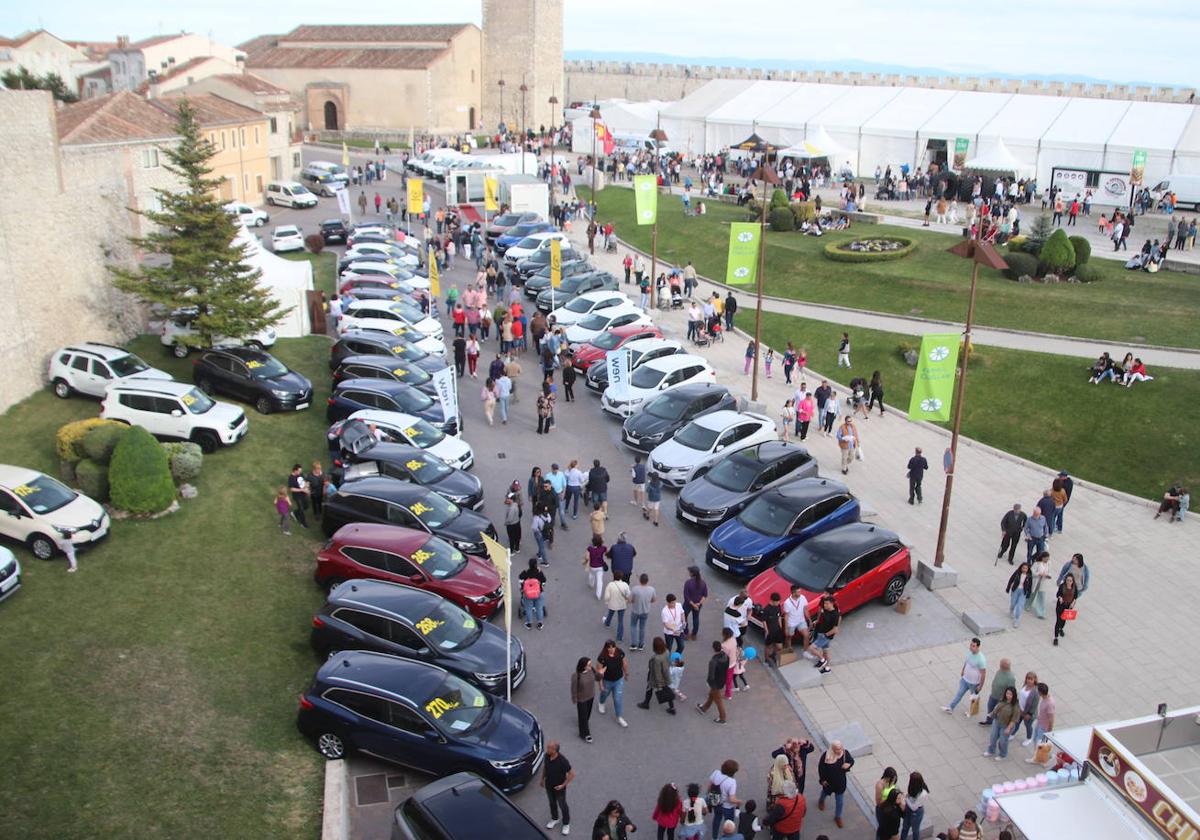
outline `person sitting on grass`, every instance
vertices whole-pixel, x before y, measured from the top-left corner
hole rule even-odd
[[[1091,376],[1089,379],[1089,384],[1097,384],[1103,379],[1113,377],[1113,362],[1108,351],[1104,351],[1091,368]]]
[[[1126,387],[1131,387],[1134,382],[1141,381],[1146,382],[1151,381],[1155,378],[1148,374],[1145,366],[1140,358],[1135,358],[1132,365],[1125,372],[1122,382]]]

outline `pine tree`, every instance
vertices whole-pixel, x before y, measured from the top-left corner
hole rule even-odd
[[[1041,213],[1034,221],[1025,236],[1026,240],[1023,247],[1025,251],[1034,255],[1038,255],[1046,241],[1055,230],[1048,213]]]
[[[164,258],[131,270],[110,265],[114,286],[150,304],[158,304],[171,310],[190,308],[198,313],[192,325],[196,333],[180,335],[179,340],[195,346],[209,347],[218,339],[242,339],[273,325],[291,309],[280,307],[258,280],[262,273],[246,264],[243,246],[232,244],[237,231],[234,219],[225,211],[216,196],[221,180],[212,177],[209,162],[217,150],[200,133],[193,108],[185,100],[178,109],[177,132],[181,139],[175,147],[163,149],[168,162],[165,168],[181,180],[184,188],[178,192],[156,188],[161,210],[135,210],[158,227],[146,236],[129,239],[142,252]]]

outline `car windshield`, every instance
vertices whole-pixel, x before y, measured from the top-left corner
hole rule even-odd
[[[397,344],[392,347],[392,353],[401,359],[412,362],[422,360],[430,355],[414,345],[402,342]]]
[[[453,733],[461,733],[477,727],[489,716],[493,703],[483,691],[452,675],[448,675],[440,687],[427,698],[423,705],[424,709],[435,722],[438,727]]]
[[[692,422],[683,427],[674,437],[674,441],[685,447],[700,451],[709,451],[717,439],[719,432],[696,423]],[[636,384],[637,373],[635,373],[631,381]]]
[[[137,356],[133,354],[129,354],[109,361],[108,363],[116,377],[124,377],[131,376],[149,369],[149,365]]]
[[[396,367],[392,369],[393,375],[399,380],[411,385],[419,385],[429,381],[431,377],[426,371],[410,366],[404,367]]]
[[[771,493],[755,499],[738,517],[738,521],[744,525],[760,533],[770,536],[781,536],[789,530],[796,515],[795,511],[778,503],[778,498],[771,498]]]
[[[520,219],[520,215],[513,213],[507,213],[498,217],[493,220],[493,225],[499,227],[505,227],[515,225]]]
[[[433,404],[432,398],[422,392],[412,388],[405,388],[402,392],[394,395],[394,399],[406,413],[414,413],[426,410]]]
[[[624,337],[614,333],[607,332],[595,338],[591,343],[598,349],[605,350],[610,350],[615,349],[624,341]]]
[[[278,378],[288,373],[289,369],[278,360],[271,356],[265,356],[261,359],[247,359],[246,364],[250,371],[253,378],[261,380]]]
[[[785,555],[778,565],[776,570],[787,582],[798,585],[809,592],[821,592],[831,585],[844,564],[844,559],[833,558],[815,553],[802,544]]]
[[[468,646],[483,632],[480,623],[463,610],[443,599],[430,613],[414,623],[414,627],[432,647],[445,651],[455,651]]]
[[[310,191],[302,185],[297,185],[290,187],[293,195],[309,194]]]
[[[197,389],[191,389],[181,397],[182,402],[190,413],[199,415],[208,412],[216,403],[203,392]]]
[[[298,235],[299,231],[294,227],[281,227],[276,229],[274,235],[277,237],[286,237]]]
[[[538,223],[523,223],[513,227],[512,229],[508,231],[507,235],[513,236],[524,237],[537,231]]]
[[[583,279],[581,275],[577,274],[563,279],[560,286],[556,291],[561,293],[572,294],[576,293]],[[564,275],[568,269],[564,267]],[[548,277],[548,273],[544,276]]]
[[[443,579],[451,577],[461,572],[467,563],[465,555],[440,538],[431,537],[408,558],[421,567],[423,571],[436,579]]]
[[[659,396],[646,405],[645,410],[648,414],[658,418],[673,421],[680,419],[687,410],[691,404],[690,398],[670,393],[666,393]]]
[[[442,527],[457,517],[460,512],[458,507],[447,499],[431,491],[420,501],[415,503],[410,507],[410,511],[419,518],[422,523],[433,530]]]
[[[404,467],[413,475],[417,482],[423,484],[437,481],[446,477],[452,473],[452,469],[443,462],[431,456],[422,453],[414,454],[404,462]]]
[[[530,236],[521,240],[515,247],[519,249],[523,249],[532,250],[537,248],[543,240],[541,238],[534,236]]]
[[[651,366],[644,366],[633,372],[630,382],[633,387],[644,389],[656,388],[666,375],[663,370],[655,368]]]
[[[704,477],[716,486],[734,492],[744,492],[749,489],[758,475],[761,466],[759,462],[736,457],[723,459]]]
[[[443,432],[425,421],[417,418],[412,424],[403,429],[403,435],[411,444],[423,448],[428,448],[442,441],[446,436]]]
[[[582,298],[576,298],[568,303],[564,308],[568,311],[576,313],[588,313],[593,307],[596,302]]]
[[[390,307],[393,312],[400,315],[404,320],[413,325],[426,317],[424,313],[416,307],[406,303],[399,302],[393,303]]]
[[[12,489],[13,493],[17,496],[36,514],[44,514],[52,512],[66,505],[75,499],[78,494],[53,478],[45,475],[38,475],[37,477]]]

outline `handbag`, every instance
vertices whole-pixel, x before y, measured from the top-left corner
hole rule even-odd
[[[865,456],[864,451],[860,443],[855,449],[855,459],[861,461],[865,461]]]
[[[968,716],[972,717],[978,714],[980,710],[980,694],[974,694],[970,696]]]
[[[1071,621],[1077,619],[1077,610],[1072,608],[1062,610],[1061,616],[1063,620]]]
[[[656,689],[655,696],[659,704],[670,702],[676,699],[675,693],[673,689],[668,686]]]
[[[722,795],[720,786],[710,782],[709,786],[707,790],[705,799],[710,808],[716,808],[720,806],[722,799]]]

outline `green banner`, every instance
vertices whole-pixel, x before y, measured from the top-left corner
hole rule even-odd
[[[957,333],[945,334],[930,334],[922,337],[919,359],[915,376],[908,415],[910,420],[949,421],[952,405],[958,353],[960,344],[960,337]]]
[[[726,280],[726,284],[749,284],[755,282],[761,231],[760,223],[731,223]]]
[[[637,225],[651,225],[656,223],[657,199],[657,178],[653,175],[640,175],[634,177],[633,182],[635,197]]]
[[[1130,181],[1132,185],[1141,185],[1144,180],[1145,167],[1147,160],[1147,151],[1142,149],[1137,149],[1133,152]]]
[[[954,152],[952,162],[952,169],[959,170],[963,168],[967,159],[967,155],[969,148],[969,138],[961,137],[955,138]]]

